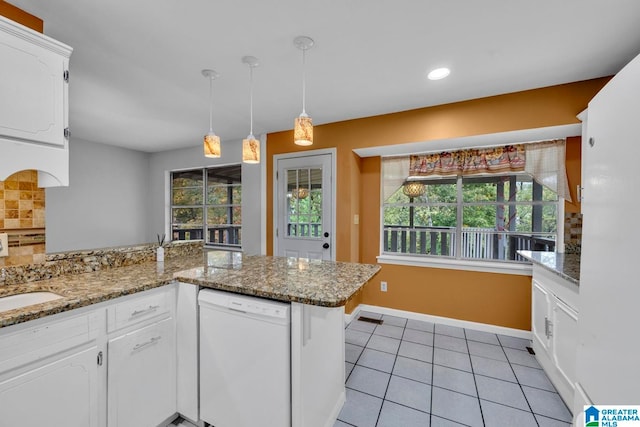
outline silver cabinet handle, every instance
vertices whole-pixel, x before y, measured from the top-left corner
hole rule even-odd
[[[152,337],[150,340],[143,343],[136,344],[133,348],[132,350],[133,352],[138,351],[144,348],[154,344],[158,342],[161,338],[161,336],[155,336],[157,337]]]
[[[142,310],[137,310],[132,312],[130,316],[130,317],[134,317],[153,311],[158,310],[156,309],[160,308],[160,305],[151,305],[147,308]]]
[[[553,336],[552,330],[553,324],[549,319],[545,317],[545,335],[548,339],[549,338],[552,336]]]

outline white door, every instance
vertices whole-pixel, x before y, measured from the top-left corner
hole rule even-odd
[[[546,289],[534,280],[532,283],[532,330],[534,342],[537,342],[545,352],[549,352],[549,328],[550,296]]]
[[[108,373],[107,385],[108,426],[113,427],[157,426],[176,412],[176,374],[174,318],[168,318],[109,341],[108,346]]]
[[[638,159],[640,155],[637,120],[640,107],[640,59],[639,55],[618,73],[596,96],[589,104],[586,153],[583,153],[584,199],[582,203],[583,221],[582,247],[580,268],[579,345],[577,361],[577,380],[594,404],[637,404],[640,400],[640,365],[638,361],[640,346],[638,335],[640,289],[637,285],[637,243],[640,239],[640,229],[637,225],[640,202],[638,195]]]
[[[333,185],[332,181],[333,153],[328,153],[276,159],[276,200],[274,204],[274,216],[276,223],[274,246],[274,253],[279,256],[296,257],[314,259],[331,260],[335,259],[333,228]]]
[[[94,346],[26,372],[13,378],[0,382],[0,426],[22,426],[26,427],[49,426],[82,427],[95,427],[99,426],[98,385],[98,365],[96,359],[98,348]]]
[[[553,310],[552,356],[558,370],[569,388],[574,392],[576,377],[575,371],[576,365],[576,351],[578,347],[578,314],[570,307],[559,300],[556,300]]]

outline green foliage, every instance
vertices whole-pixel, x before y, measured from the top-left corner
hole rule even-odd
[[[530,203],[534,198],[534,191],[540,192],[542,197],[535,199],[547,203],[538,205],[534,208],[542,211],[542,228],[536,231],[556,233],[556,207],[557,195],[552,191],[533,182],[529,176],[524,175],[495,177],[490,176],[462,178],[463,212],[463,228],[470,228],[501,229],[509,230],[511,221],[516,232],[529,233],[533,232],[533,217],[534,205]],[[384,203],[384,225],[390,227],[397,226],[408,227],[413,223],[413,227],[457,227],[457,187],[455,178],[444,178],[440,180],[424,181],[427,190],[423,196],[412,199],[403,194],[401,187]]]
[[[318,234],[322,231],[319,227],[322,222],[322,190],[320,189],[310,191],[308,196],[302,199],[294,197],[290,194],[288,196],[288,224],[302,224],[309,225],[309,227],[303,227],[295,228],[295,230],[302,230],[306,231],[310,229],[311,225],[319,225],[317,227],[313,227],[313,231],[317,231]]]

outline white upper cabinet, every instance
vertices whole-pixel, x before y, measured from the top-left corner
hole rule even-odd
[[[40,170],[40,186],[68,185],[68,94],[69,60],[72,51],[70,47],[5,18],[0,17],[0,56],[2,63],[0,70],[0,147],[3,154],[0,158],[0,181],[19,170],[32,169]]]

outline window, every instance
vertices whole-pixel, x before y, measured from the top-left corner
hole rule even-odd
[[[171,195],[172,199],[171,218],[172,240],[186,240],[203,239],[207,245],[231,247],[241,247],[241,165],[236,165],[228,166],[171,172]]]
[[[383,254],[407,254],[479,260],[510,261],[526,261],[517,255],[517,250],[554,250],[557,230],[557,194],[534,181],[529,175],[519,173],[506,175],[479,175],[424,179],[417,182],[419,190],[413,193],[406,191],[404,185],[395,191],[383,204]]]

